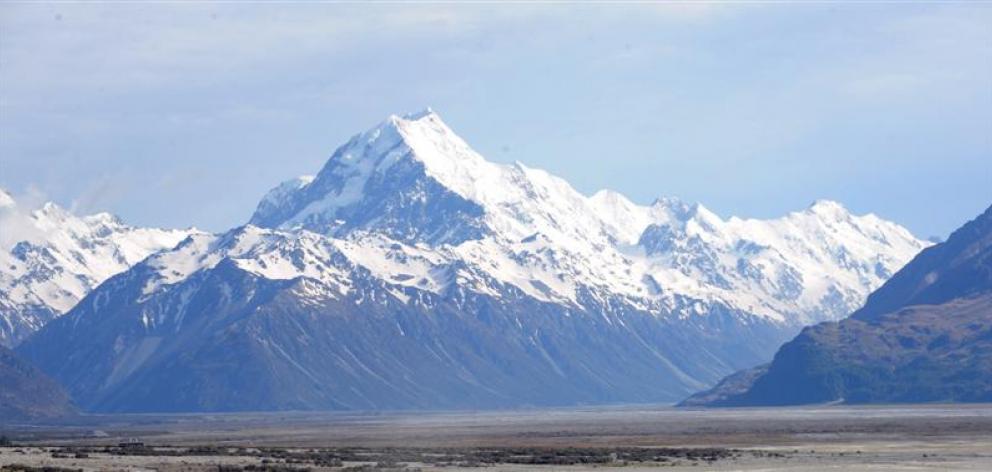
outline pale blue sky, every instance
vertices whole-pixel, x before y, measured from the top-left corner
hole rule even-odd
[[[246,221],[263,192],[288,177],[316,172],[337,145],[388,116],[432,106],[464,138],[491,161],[518,161],[559,174],[585,193],[610,187],[643,204],[665,195],[701,202],[722,216],[771,217],[804,207],[817,198],[837,199],[857,213],[870,211],[905,225],[921,237],[944,235],[992,203],[992,3],[634,4],[583,5],[244,3],[201,5],[171,2],[154,4],[0,4],[0,185],[29,200],[49,198],[83,212],[109,210],[136,224],[224,229]]]

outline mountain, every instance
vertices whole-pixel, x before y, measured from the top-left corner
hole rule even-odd
[[[47,326],[17,349],[67,386],[82,406],[101,411],[199,411],[297,409],[472,408],[675,400],[735,370],[758,364],[807,323],[844,316],[926,244],[899,226],[872,215],[854,216],[837,203],[823,201],[775,220],[722,219],[702,206],[668,198],[643,207],[610,190],[585,197],[562,179],[519,163],[504,165],[485,161],[430,110],[402,117],[393,116],[338,148],[317,174],[283,182],[262,199],[248,224],[217,235],[193,235],[171,250],[158,253],[100,285],[65,316]]]
[[[0,222],[4,226],[3,245],[0,249],[0,345],[13,346],[54,318],[70,309],[93,288],[112,275],[123,271],[154,252],[172,247],[190,234],[191,230],[165,230],[127,226],[106,212],[80,218],[51,202],[33,211],[23,208],[5,191],[0,188]]]
[[[336,151],[316,177],[300,177],[280,185],[264,198],[250,221],[251,225],[285,231],[304,229],[337,238],[355,239],[372,232],[405,245],[426,246],[456,252],[447,258],[461,260],[536,297],[557,302],[575,301],[576,287],[585,286],[650,305],[663,302],[670,308],[679,294],[705,302],[720,301],[742,310],[797,326],[821,319],[837,319],[861,304],[869,291],[880,284],[926,245],[900,226],[869,215],[856,218],[835,202],[819,201],[804,211],[775,220],[723,220],[699,204],[688,204],[677,199],[660,199],[647,207],[636,205],[618,193],[605,190],[586,198],[562,179],[522,164],[500,165],[486,161],[448,128],[434,112],[428,110],[405,117],[392,117],[379,126],[356,136]]]
[[[60,417],[74,414],[76,411],[64,390],[58,384],[7,348],[0,346],[0,383],[3,387],[0,391],[0,424],[7,421],[17,421]]]
[[[713,389],[691,397],[683,404],[723,406],[744,405],[784,405],[830,402],[866,403],[925,402],[992,402],[992,212],[991,208],[953,233],[946,241],[923,251],[868,298],[864,306],[840,322],[827,322],[806,329],[779,350],[771,364],[731,376],[741,381],[726,380]]]

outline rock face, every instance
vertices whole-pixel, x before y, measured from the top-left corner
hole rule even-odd
[[[712,390],[698,394],[685,401],[684,405],[786,405],[831,402],[863,403],[922,402],[992,402],[992,212],[991,208],[952,234],[947,241],[925,250],[870,296],[864,306],[841,322],[827,322],[808,328],[781,348],[764,372],[736,375],[740,378],[747,377],[749,385],[722,383]]]
[[[61,417],[75,414],[75,410],[64,390],[55,382],[36,368],[5,347],[0,346],[0,407],[0,424],[7,422]]]
[[[824,201],[776,220],[721,219],[701,206],[666,198],[642,207],[611,191],[585,197],[559,178],[521,164],[501,165],[485,161],[430,111],[402,117],[394,116],[338,148],[316,176],[287,180],[263,198],[249,224],[218,235],[192,235],[174,249],[158,253],[103,283],[70,311],[17,348],[66,385],[83,407],[103,411],[190,411],[314,409],[471,408],[672,401],[735,370],[757,364],[806,323],[843,316],[862,303],[865,296],[926,245],[901,227],[871,215],[853,216],[837,203]]]
[[[108,213],[79,217],[50,202],[33,212],[21,208],[8,193],[0,189],[0,222],[4,232],[14,236],[15,241],[7,241],[9,235],[3,235],[0,242],[10,243],[8,247],[0,247],[0,345],[13,346],[52,320],[70,309],[93,288],[112,275],[121,272],[154,252],[173,247],[194,230],[165,230],[127,226]]]

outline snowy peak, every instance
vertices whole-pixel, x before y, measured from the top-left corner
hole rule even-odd
[[[470,186],[474,176],[485,170],[487,162],[475,152],[443,122],[438,114],[428,108],[422,111],[401,116],[392,115],[377,126],[354,137],[333,155],[318,175],[318,179],[331,175],[348,176],[375,171],[382,173],[400,160],[409,159],[423,163],[424,171],[461,195],[468,196],[471,192]]]
[[[684,220],[689,218],[695,211],[699,204],[688,203],[676,197],[658,197],[651,205],[652,208],[667,212],[677,216],[679,220]]]
[[[623,195],[617,192],[603,189],[588,198],[588,202],[594,214],[598,215],[607,227],[607,231],[615,238],[615,242],[630,243],[636,242],[642,232],[653,220],[652,216],[642,207],[631,201]]]
[[[478,154],[446,125],[436,113],[428,109],[422,112],[413,114],[401,119],[392,119],[391,123],[395,126],[403,141],[410,148],[412,157],[424,163],[426,169],[429,174],[447,187],[466,198],[471,198],[475,191],[474,184],[486,177],[485,173],[495,170],[495,165],[488,162]]]
[[[838,221],[846,219],[852,216],[850,212],[840,203],[832,200],[820,199],[815,201],[807,208],[806,212],[824,218],[832,219]]]
[[[2,188],[0,188],[0,209],[11,208],[16,207],[16,202],[13,198],[12,195]]]
[[[650,209],[655,221],[685,228],[688,225],[694,225],[710,232],[716,231],[724,223],[721,218],[698,202],[690,203],[674,197],[663,197],[655,200]]]
[[[817,199],[809,205],[808,209],[815,212],[820,211],[841,211],[846,213],[847,210],[841,203],[834,200],[826,199]]]
[[[357,231],[378,231],[398,240],[411,242],[456,243],[480,237],[485,231],[481,206],[470,198],[477,187],[476,182],[491,174],[494,166],[486,162],[448,128],[432,110],[401,117],[391,116],[377,126],[355,136],[335,151],[318,174],[310,181],[292,180],[271,191],[261,202],[250,223],[261,227],[291,229],[301,228],[332,236],[344,236]]]
[[[530,168],[520,163],[505,165],[488,162],[450,129],[434,111],[428,110],[410,115],[389,117],[377,126],[353,137],[335,152],[312,181],[302,185],[295,181],[277,187],[264,198],[249,223],[264,227],[288,229],[301,228],[336,237],[345,237],[356,232],[380,232],[401,241],[458,244],[495,232],[506,239],[519,240],[539,231],[557,239],[614,239],[632,243],[649,222],[648,212],[618,195],[588,198],[573,189],[566,181],[539,169]],[[607,212],[603,217],[597,215],[598,209]]]
[[[474,197],[477,191],[476,184],[485,179],[489,173],[496,171],[498,166],[490,163],[477,153],[449,127],[445,124],[437,113],[429,108],[422,111],[401,116],[393,115],[376,127],[353,138],[351,144],[362,144],[361,148],[351,145],[347,152],[336,153],[325,166],[318,178],[327,173],[342,175],[342,167],[352,171],[352,176],[370,170],[376,173],[383,173],[400,160],[408,159],[417,162],[423,173],[451,191],[464,198],[477,201]]]
[[[586,197],[558,176],[518,163],[507,165],[488,162],[448,127],[433,110],[389,118],[338,148],[314,179],[291,180],[268,193],[250,223],[286,231],[302,229],[339,239],[361,240],[371,233],[410,246],[426,245],[487,275],[541,299],[574,302],[585,288],[592,287],[606,295],[639,299],[642,306],[674,304],[679,296],[695,297],[775,319],[799,322],[840,317],[859,305],[865,296],[925,245],[903,228],[870,215],[855,217],[835,201],[819,200],[807,209],[772,220],[723,219],[699,203],[689,203],[676,198],[660,198],[648,206],[638,205],[617,192],[605,190]]]
[[[267,192],[257,206],[255,212],[252,217],[251,222],[257,224],[265,224],[282,214],[292,211],[292,200],[293,194],[300,191],[305,188],[314,180],[315,176],[306,175],[290,179],[281,183]]]
[[[10,204],[0,208],[0,223],[3,227],[3,246],[0,250],[0,344],[13,345],[55,317],[65,312],[97,285],[111,276],[127,269],[152,253],[175,246],[178,242],[196,230],[168,230],[129,227],[108,212],[79,217],[51,202],[31,211],[20,207],[9,197]]]
[[[422,119],[431,117],[434,119],[440,120],[440,119],[431,107],[428,106],[421,110],[416,112],[410,113],[403,115],[404,120],[412,121],[416,121]]]

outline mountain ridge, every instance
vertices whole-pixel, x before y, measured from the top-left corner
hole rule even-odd
[[[12,346],[71,308],[93,288],[112,275],[122,271],[156,251],[170,248],[195,230],[168,230],[128,226],[111,213],[100,213],[79,217],[50,201],[33,210],[21,208],[10,194],[0,188],[0,219],[17,241],[9,247],[0,248],[0,345]]]
[[[589,245],[607,247],[638,244],[648,226],[669,224],[681,228],[689,224],[689,232],[711,239],[732,238],[726,245],[730,246],[760,237],[760,233],[794,230],[801,233],[807,230],[793,228],[775,229],[759,220],[734,218],[724,221],[700,204],[689,204],[673,198],[660,198],[649,207],[636,205],[618,192],[606,191],[587,197],[572,189],[565,181],[546,172],[517,164],[504,165],[488,163],[457,137],[432,110],[413,122],[394,115],[376,127],[352,138],[333,155],[321,171],[326,176],[349,175],[344,181],[352,186],[343,199],[380,192],[392,195],[401,184],[379,189],[377,180],[403,183],[405,178],[388,174],[392,162],[407,159],[417,162],[430,162],[417,177],[441,176],[435,183],[452,192],[427,194],[452,204],[444,211],[426,211],[426,207],[418,208],[418,229],[411,229],[407,220],[401,220],[405,225],[385,230],[393,237],[407,243],[454,244],[484,239],[484,232],[494,232],[501,238],[516,242],[540,233],[558,246]],[[886,236],[901,244],[898,257],[902,263],[925,245],[903,229],[887,223],[872,214],[854,218],[839,203],[824,201],[815,202],[805,211],[791,213],[769,224],[829,226],[828,231],[852,233],[851,228],[835,228],[849,220],[855,231],[867,231],[866,240],[840,247],[840,259],[848,256],[842,252],[856,249],[882,234],[882,242],[857,257],[891,253]],[[320,194],[329,207],[317,217],[312,202],[306,210],[300,204],[273,221],[257,213],[250,221],[260,226],[287,229],[300,227],[345,238],[349,232],[369,230],[365,220],[354,224],[341,214],[337,201],[344,188],[333,188],[330,195],[319,174],[309,185],[322,189]],[[873,268],[863,269],[862,280],[848,282],[848,288],[859,285],[878,285],[902,264],[891,259],[880,261],[879,274],[871,274]],[[377,215],[372,230],[379,230],[393,218],[387,210],[362,206],[360,210]],[[282,198],[311,201],[315,198],[310,191],[301,189]],[[445,228],[431,233],[442,235],[441,239],[426,241],[421,239],[422,228]],[[346,173],[358,162],[370,162],[364,173],[356,176]],[[864,294],[840,293],[851,309]],[[835,256],[821,253],[805,264],[829,263]],[[417,181],[410,200],[423,195],[422,190],[433,185]],[[371,156],[355,155],[362,149],[373,149]],[[449,138],[455,143],[449,146],[435,144]],[[342,228],[328,228],[327,221],[335,221]],[[450,149],[450,155],[434,152],[438,149]],[[846,268],[834,266],[830,269],[836,274]],[[542,284],[554,287],[553,281],[541,279]],[[596,259],[595,251],[588,251],[585,256]],[[379,143],[383,136],[390,136],[385,145]],[[422,219],[431,214],[439,215],[429,221]],[[827,241],[834,236],[819,231]],[[738,234],[712,234],[715,225],[719,232]],[[358,182],[370,187],[357,190]],[[725,272],[736,271],[735,267],[724,267]],[[474,191],[463,190],[473,186],[482,188]],[[810,305],[821,303],[819,299],[808,301]],[[347,160],[343,170],[336,165]],[[316,219],[309,224],[303,223],[307,218]],[[600,265],[617,265],[599,260]],[[614,254],[616,260],[628,254]],[[381,178],[373,169],[382,169]],[[413,136],[408,143],[403,136]]]
[[[723,219],[702,207],[663,197],[651,206],[638,206],[614,191],[587,197],[556,176],[521,164],[492,164],[476,153],[432,112],[391,118],[339,146],[315,177],[285,181],[263,197],[248,224],[217,235],[192,235],[172,249],[155,254],[102,284],[65,316],[51,323],[17,349],[65,384],[84,407],[101,411],[202,411],[258,409],[425,408],[501,407],[674,400],[732,371],[759,363],[804,323],[846,315],[872,289],[926,244],[901,227],[871,215],[853,216],[841,207],[828,212],[799,211],[774,220]]]

